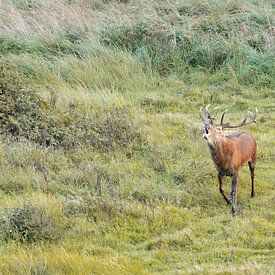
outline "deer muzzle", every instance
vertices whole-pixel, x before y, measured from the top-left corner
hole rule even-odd
[[[208,140],[208,134],[204,133],[206,134],[203,134],[203,138],[206,140]]]

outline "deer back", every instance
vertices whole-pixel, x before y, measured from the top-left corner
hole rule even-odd
[[[250,133],[244,132],[237,132],[226,136],[215,143],[209,145],[210,150],[211,152],[212,158],[216,166],[218,171],[226,175],[230,175],[236,172],[245,164],[250,161],[255,157],[256,153],[256,142],[254,137]]]

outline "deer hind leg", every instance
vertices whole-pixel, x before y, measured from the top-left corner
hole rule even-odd
[[[238,179],[238,175],[237,173],[233,175],[232,178],[231,196],[232,210],[232,214],[234,215],[236,212],[237,196],[237,191]]]
[[[230,204],[230,200],[229,199],[225,194],[223,188],[223,182],[224,176],[221,174],[218,175],[219,183],[219,190],[222,195],[227,203]]]
[[[253,160],[248,162],[248,163],[250,171],[251,177],[251,197],[254,197],[255,196],[254,187],[254,177],[255,163],[255,159],[256,158],[252,159]]]

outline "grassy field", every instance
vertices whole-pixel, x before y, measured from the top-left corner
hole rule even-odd
[[[241,0],[152,1],[124,0],[61,0],[8,0],[0,2],[0,170],[0,274],[275,274],[275,92],[274,5],[273,1]],[[217,174],[206,143],[202,138],[203,130],[198,114],[200,107],[208,105],[219,106],[217,117],[227,108],[227,121],[238,122],[257,106],[259,110],[257,124],[244,128],[256,137],[258,145],[258,156],[255,173],[255,198],[250,199],[250,178],[248,166],[241,170],[238,194],[238,213],[234,218],[219,192]],[[227,178],[226,192],[230,191],[230,182]]]

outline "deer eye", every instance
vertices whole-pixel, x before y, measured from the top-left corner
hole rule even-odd
[[[220,132],[222,130],[220,129],[222,128],[218,127],[217,126],[216,131]]]
[[[206,134],[208,134],[209,133],[208,128],[209,130],[209,126],[207,125],[205,125],[204,129]]]

